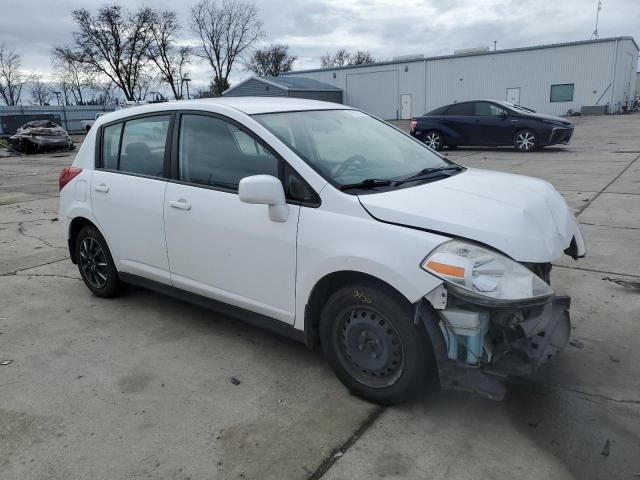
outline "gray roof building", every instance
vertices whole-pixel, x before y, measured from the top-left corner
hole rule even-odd
[[[224,92],[222,96],[277,96],[308,99],[333,102],[336,103],[342,103],[342,89],[338,87],[310,78],[296,77],[261,77],[253,76],[240,82]]]

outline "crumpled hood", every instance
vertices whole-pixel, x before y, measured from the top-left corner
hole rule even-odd
[[[579,256],[585,255],[585,245],[576,219],[563,198],[550,183],[539,179],[512,174],[476,169],[470,169],[451,177],[418,186],[359,196],[361,204],[376,219],[387,222],[420,228],[484,243],[506,254],[517,261],[541,263],[550,262],[560,257],[575,237]]]

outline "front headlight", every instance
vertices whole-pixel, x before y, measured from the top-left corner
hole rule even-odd
[[[552,295],[553,291],[548,284],[524,266],[498,253],[474,244],[456,240],[452,240],[436,248],[422,263],[421,268],[439,277],[452,285],[467,291],[476,296],[488,297],[492,299],[510,301],[525,300]]]

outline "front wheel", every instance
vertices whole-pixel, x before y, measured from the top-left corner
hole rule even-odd
[[[76,239],[76,256],[80,273],[83,280],[88,288],[97,296],[107,298],[117,295],[122,290],[122,283],[119,278],[116,267],[105,240],[98,230],[93,226],[85,226],[80,231]]]
[[[517,150],[524,151],[531,151],[537,149],[537,140],[535,132],[531,130],[522,130],[514,135],[514,146]]]
[[[320,337],[323,351],[335,373],[345,386],[356,395],[373,402],[387,405],[401,403],[411,399],[427,384],[427,380],[435,375],[432,347],[422,325],[414,325],[411,305],[394,292],[371,283],[363,283],[343,287],[331,295],[322,312],[320,324]]]
[[[424,143],[430,148],[434,150],[439,151],[443,148],[444,144],[443,137],[441,133],[435,130],[430,130],[426,132],[426,133],[423,139]]]

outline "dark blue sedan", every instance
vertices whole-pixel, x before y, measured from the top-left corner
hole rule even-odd
[[[440,150],[444,147],[471,146],[513,146],[520,151],[530,151],[542,147],[557,144],[568,144],[573,133],[573,125],[567,119],[538,113],[533,110],[507,102],[483,100],[456,103],[438,108],[422,116],[411,119],[410,134],[419,139],[434,150]]]

